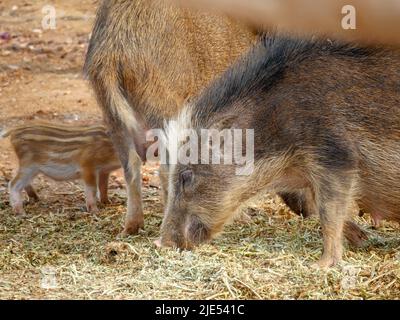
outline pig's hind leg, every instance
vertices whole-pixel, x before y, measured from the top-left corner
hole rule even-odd
[[[125,174],[125,178],[127,186],[128,202],[128,208],[126,217],[124,230],[122,234],[124,235],[137,234],[139,230],[144,227],[144,219],[142,207],[141,182],[141,161],[138,155],[134,149],[130,149],[128,157],[128,162],[123,164]]]
[[[125,219],[125,224],[122,236],[137,234],[139,230],[144,227],[144,218],[142,206],[142,197],[141,190],[142,186],[141,169],[142,161],[135,148],[134,138],[131,133],[119,119],[111,116],[107,118],[110,131],[110,135],[114,146],[116,150],[122,166],[126,183],[127,199],[127,211]]]
[[[15,177],[10,181],[9,186],[10,199],[10,203],[15,213],[21,215],[25,214],[23,206],[23,200],[22,191],[27,188],[29,189],[30,184],[33,179],[38,173],[37,169],[30,167],[20,167]],[[29,191],[28,194],[29,196]]]
[[[287,206],[295,213],[306,218],[315,214],[317,214],[313,208],[309,205],[313,201],[311,197],[311,192],[307,189],[297,193],[293,192],[282,192],[278,194],[282,199]],[[344,229],[344,235],[348,242],[354,247],[362,247],[367,239],[368,241],[368,236],[366,232],[359,226],[355,223],[349,219],[345,222]],[[306,195],[309,191],[310,195]]]

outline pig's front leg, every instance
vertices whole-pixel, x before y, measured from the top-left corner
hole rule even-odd
[[[86,206],[88,212],[93,213],[98,213],[96,194],[97,190],[97,178],[95,172],[95,170],[91,168],[85,168],[83,171],[83,175],[82,175],[85,186],[85,190]]]

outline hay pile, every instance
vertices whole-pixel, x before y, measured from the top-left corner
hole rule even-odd
[[[15,218],[8,205],[5,177],[0,179],[0,299],[154,299],[342,299],[357,299],[400,298],[400,240],[398,226],[386,223],[379,232],[370,228],[370,222],[360,217],[359,222],[370,230],[371,239],[364,249],[347,250],[344,264],[327,272],[311,270],[309,265],[321,255],[322,245],[318,221],[312,219],[304,220],[291,214],[277,199],[266,198],[249,206],[246,219],[240,219],[230,226],[220,238],[191,252],[182,252],[166,249],[156,249],[152,242],[158,235],[161,220],[162,207],[159,201],[158,190],[146,186],[144,193],[146,221],[146,230],[139,235],[125,239],[117,239],[121,230],[125,208],[123,190],[113,182],[111,191],[113,204],[104,209],[96,216],[84,213],[81,207],[84,203],[81,187],[73,183],[55,185],[48,189],[50,182],[42,178],[36,184],[43,199],[40,203],[27,206],[28,216],[24,218]]]

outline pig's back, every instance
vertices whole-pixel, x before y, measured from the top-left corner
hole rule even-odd
[[[349,149],[358,160],[360,199],[361,207],[370,212],[379,211],[384,216],[400,220],[400,53],[398,49],[371,47],[360,48],[350,45],[328,44],[325,46],[309,47],[309,57],[302,55],[293,61],[298,65],[290,65],[288,71],[284,71],[283,81],[281,85],[277,82],[275,90],[273,85],[274,96],[279,96],[283,118],[292,119],[285,125],[288,131],[292,127],[300,131],[293,131],[293,137],[299,136],[313,144],[321,144],[333,137],[332,141]]]
[[[293,150],[293,154],[302,155],[315,152],[317,158],[323,154],[323,161],[334,168],[341,165],[346,165],[347,157],[358,164],[360,196],[364,208],[372,211],[378,208],[386,215],[400,220],[400,55],[398,50],[389,48],[369,47],[362,48],[348,44],[333,43],[325,40],[306,40],[272,36],[265,39],[247,56],[232,67],[219,79],[210,85],[196,102],[194,109],[194,117],[201,128],[206,128],[213,124],[215,114],[240,114],[241,121],[247,120],[245,128],[254,128],[257,132],[256,137],[256,161],[267,154],[272,155]]]
[[[347,148],[357,157],[359,176],[359,202],[361,207],[367,211],[391,219],[400,220],[400,57],[398,49],[375,47],[359,48],[348,45],[338,46],[333,45],[332,49],[319,48],[310,51],[310,57],[301,57],[293,67],[293,72],[286,72],[283,81],[288,81],[283,86],[277,85],[276,90],[282,88],[280,95],[288,95],[283,99],[288,103],[282,105],[288,118],[292,118],[291,126],[296,127],[296,122],[304,124],[298,130],[310,131],[307,139],[323,142],[329,140],[329,136],[334,136],[333,140]],[[288,110],[288,106],[293,108]]]
[[[329,122],[332,132],[338,131],[338,137],[344,128],[343,140],[352,144],[358,156],[360,181],[360,205],[367,211],[373,213],[379,212],[382,216],[400,221],[400,79],[400,55],[398,50],[375,48],[369,53],[360,56],[340,57],[338,61],[324,61],[331,64],[330,68],[321,66],[321,70],[328,71],[320,83],[329,83],[329,77],[336,77],[334,86],[324,92],[322,101],[328,106],[326,112],[321,105],[321,113],[334,118]]]
[[[201,13],[192,13],[188,10],[173,7],[164,0],[134,0],[118,1],[105,1],[101,4],[89,48],[85,68],[91,79],[105,78],[107,73],[118,73],[118,77],[136,112],[143,116],[152,127],[162,125],[162,120],[176,114],[186,100],[195,95],[211,80],[217,75],[221,73],[237,58],[248,49],[255,38],[254,33],[248,28],[227,18]]]

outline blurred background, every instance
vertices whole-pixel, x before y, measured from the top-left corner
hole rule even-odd
[[[400,0],[353,0],[349,1],[343,0],[225,0],[171,0],[172,2],[205,10],[225,13],[233,17],[241,19],[260,28],[268,28],[273,27],[290,32],[308,34],[320,33],[331,37],[364,42],[369,42],[393,44],[400,44]],[[355,15],[355,29],[345,29],[342,27],[352,23],[347,20]]]

